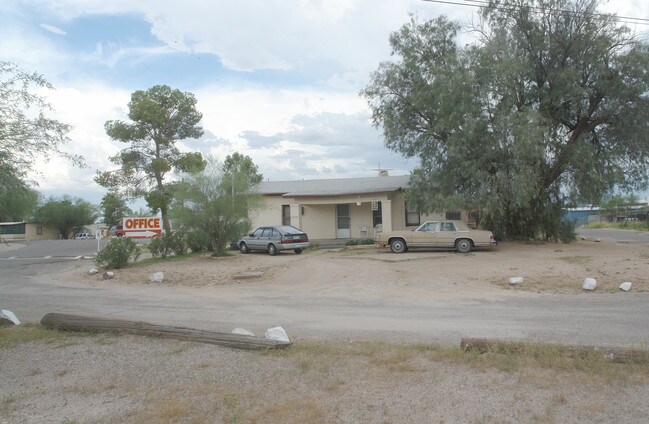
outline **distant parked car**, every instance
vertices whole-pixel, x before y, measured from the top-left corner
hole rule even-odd
[[[245,254],[255,250],[262,251],[267,251],[270,255],[274,255],[283,250],[292,250],[297,254],[303,253],[301,252],[310,246],[307,234],[301,230],[292,226],[268,226],[257,228],[255,231],[237,241],[237,244],[240,251]]]
[[[463,254],[469,252],[475,247],[487,247],[496,246],[496,241],[491,231],[477,230],[471,230],[463,221],[446,221],[426,221],[414,230],[407,231],[391,231],[379,233],[378,238],[378,244],[383,247],[389,246],[392,252],[397,253],[402,253],[406,251],[410,248],[442,248],[455,249]]]
[[[90,233],[77,233],[74,237],[74,239],[93,239],[95,238],[94,234]]]

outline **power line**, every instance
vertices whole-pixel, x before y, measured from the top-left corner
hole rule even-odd
[[[591,16],[602,18],[611,18],[618,22],[628,24],[635,24],[649,26],[649,19],[615,15],[615,14],[592,13]],[[425,2],[473,7],[484,8],[489,6],[489,2],[484,0],[465,0],[463,2],[448,0],[421,0]],[[549,10],[539,7],[531,7],[531,9],[537,12],[543,12],[547,11],[557,13],[574,13],[573,11],[561,9]],[[515,5],[503,5],[495,6],[496,9],[501,10],[519,10],[522,8]]]

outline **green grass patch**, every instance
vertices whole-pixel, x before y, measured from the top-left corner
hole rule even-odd
[[[645,231],[649,231],[649,221],[623,221],[619,222],[596,222],[587,224],[579,228],[588,229],[619,229],[626,230]]]
[[[69,336],[68,334],[60,331],[47,329],[39,324],[24,323],[18,326],[0,328],[0,348],[9,348],[24,343],[43,340],[48,341],[62,341]]]

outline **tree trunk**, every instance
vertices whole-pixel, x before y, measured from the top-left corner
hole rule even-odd
[[[89,332],[102,332],[125,333],[169,338],[188,341],[207,343],[236,348],[254,350],[285,348],[293,343],[250,336],[180,327],[151,324],[144,322],[81,316],[68,314],[48,313],[41,320],[41,324],[49,329]]]

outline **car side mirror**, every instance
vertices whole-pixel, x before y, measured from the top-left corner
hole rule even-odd
[[[248,234],[249,237],[253,237],[254,236],[254,232],[253,234],[252,232]]]

